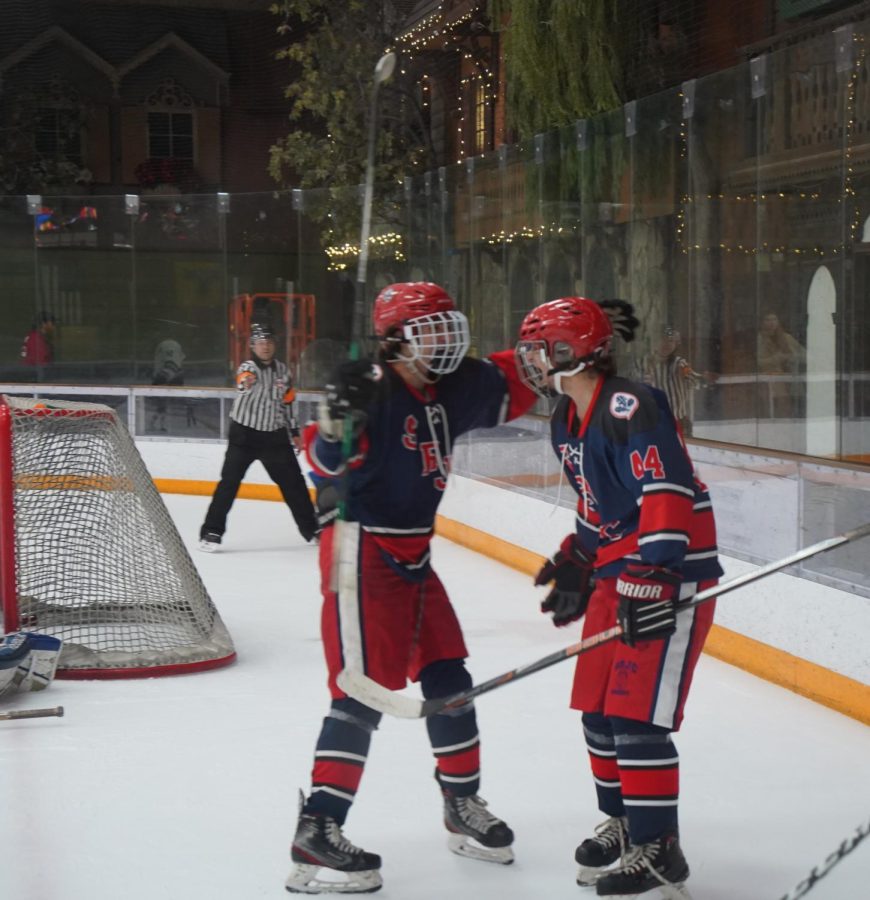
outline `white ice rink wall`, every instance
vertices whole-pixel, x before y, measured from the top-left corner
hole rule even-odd
[[[718,625],[748,639],[742,655],[748,669],[769,647],[856,682],[839,690],[857,690],[861,697],[850,698],[851,714],[870,724],[870,658],[865,637],[870,633],[870,600],[862,595],[780,572],[733,592],[719,602],[716,617]],[[440,515],[542,557],[551,555],[574,524],[569,485],[563,485],[559,504],[533,496],[528,492],[454,474],[440,509]],[[722,520],[727,532],[743,519],[747,546],[763,535],[765,546],[775,546],[782,557],[793,552],[797,517],[794,483],[790,480],[757,478],[752,471],[737,474],[752,486],[740,502],[741,515],[734,516],[734,482],[715,479],[716,451],[694,445],[693,456],[708,460],[698,464],[700,477],[708,479],[714,506],[731,510]],[[156,479],[217,479],[223,458],[224,444],[209,442],[159,443],[141,440],[138,445],[152,474]],[[726,580],[757,568],[752,563],[722,555]],[[271,485],[265,471],[256,463],[246,476],[246,483]],[[541,592],[529,582],[529,609],[534,609],[541,599]],[[832,517],[830,532],[801,542],[805,545],[842,531]],[[870,555],[870,540],[855,551]],[[769,666],[791,665],[775,659]],[[551,491],[555,497],[560,491],[556,484]]]
[[[866,637],[870,632],[870,602],[864,597],[787,574],[778,573],[736,591],[719,601],[716,617],[717,624],[865,684],[870,684],[870,659]],[[440,509],[441,514],[544,556],[551,556],[567,533],[573,529],[572,510],[467,477],[453,476]],[[758,568],[749,563],[723,556],[724,580]],[[767,513],[773,519],[785,514],[783,510],[768,506]],[[533,604],[541,598],[530,584],[529,603]],[[764,520],[757,520],[747,527],[758,529],[768,527]],[[864,552],[870,553],[870,540]],[[711,487],[715,507],[715,488]]]

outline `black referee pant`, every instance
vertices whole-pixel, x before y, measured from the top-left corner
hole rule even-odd
[[[244,476],[251,464],[257,459],[262,463],[269,476],[277,485],[292,514],[300,533],[306,541],[311,541],[318,529],[316,514],[306,484],[292,447],[287,429],[283,428],[273,431],[258,431],[231,420],[228,445],[219,483],[215,491],[200,532],[201,538],[207,531],[223,536],[226,529],[226,520]]]

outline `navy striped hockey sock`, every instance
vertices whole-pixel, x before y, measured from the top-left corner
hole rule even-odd
[[[333,701],[330,711],[324,721],[316,747],[310,795],[303,808],[304,813],[330,816],[343,826],[360,784],[370,745],[372,732],[376,729],[381,715],[351,698]]]
[[[475,711],[472,703],[455,710],[429,717],[427,721],[427,728],[436,763],[436,777],[441,787],[458,796],[470,796],[478,793],[480,782],[480,744]],[[471,686],[472,680],[464,665],[463,660],[454,659],[436,662],[426,667],[420,674],[421,687],[425,698],[443,697],[460,692]]]
[[[668,730],[651,724],[613,717],[612,721],[622,794],[629,825],[630,841],[635,846],[649,842],[668,832],[678,832],[679,756]]]
[[[610,720],[600,713],[584,713],[582,717],[584,736],[589,756],[591,769],[598,799],[599,809],[608,816],[621,817],[625,815],[621,789],[615,742]]]

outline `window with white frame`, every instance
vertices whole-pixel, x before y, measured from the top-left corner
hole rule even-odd
[[[174,79],[166,79],[146,101],[148,134],[148,157],[155,159],[166,159],[170,158],[193,161],[195,157],[194,124],[194,100]]]
[[[193,114],[189,112],[148,112],[148,157],[159,159],[172,158],[194,160]]]
[[[81,165],[82,157],[81,118],[78,110],[61,107],[40,107],[36,112],[34,132],[34,144],[37,152],[42,158],[70,161]]]
[[[33,134],[34,148],[43,159],[64,160],[81,164],[83,155],[82,140],[82,119],[81,98],[73,88],[57,79],[53,80],[35,90],[32,101],[34,105]]]

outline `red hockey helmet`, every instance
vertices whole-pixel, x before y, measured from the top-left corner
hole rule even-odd
[[[405,349],[394,358],[408,364],[419,363],[425,380],[434,380],[439,376],[455,371],[470,347],[468,322],[464,314],[455,309],[454,301],[441,286],[427,282],[409,282],[389,285],[379,293],[374,303],[373,326],[376,336],[381,340],[403,345]]]
[[[517,363],[521,378],[529,387],[541,396],[553,396],[547,380],[553,375],[556,392],[560,392],[561,377],[583,371],[591,362],[609,355],[613,332],[611,319],[597,302],[581,297],[568,297],[551,301],[537,307],[527,314],[521,325],[516,352]]]
[[[428,282],[409,282],[392,284],[384,288],[374,300],[373,325],[376,336],[382,339],[386,337],[394,330],[400,328],[410,320],[420,317],[455,310],[455,305],[451,297],[439,285]]]

